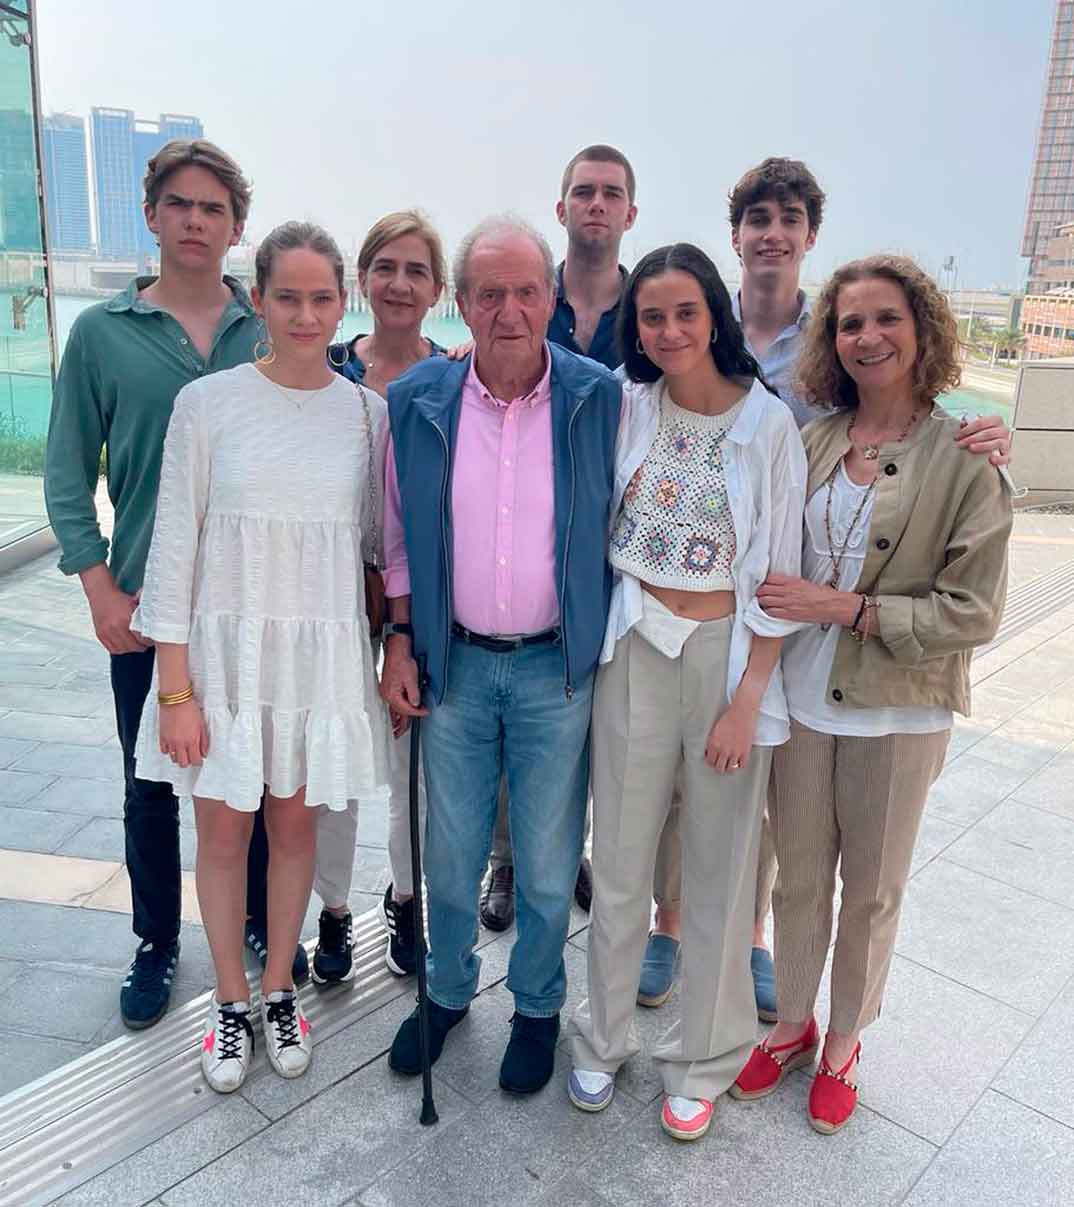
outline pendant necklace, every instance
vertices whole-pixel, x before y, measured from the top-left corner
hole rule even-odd
[[[872,461],[879,459],[881,445],[876,443],[866,443],[862,446],[854,445],[861,453],[865,460]],[[912,426],[916,423],[918,416],[916,405],[900,434],[894,442],[899,443],[904,441]],[[847,430],[847,436],[853,445],[852,435],[857,419],[857,412],[855,411],[850,420]]]

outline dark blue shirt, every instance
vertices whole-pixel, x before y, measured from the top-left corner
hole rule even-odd
[[[547,331],[548,340],[561,346],[576,354],[587,356],[613,370],[624,362],[619,349],[616,329],[620,305],[619,301],[602,314],[588,349],[583,349],[574,341],[575,321],[574,311],[565,295],[563,281],[563,262],[556,271],[556,306]],[[627,271],[620,265],[621,278],[624,286],[628,276]]]
[[[356,348],[357,342],[365,337],[362,333],[354,337],[348,343],[331,345],[328,350],[329,363],[334,371],[356,384],[362,384],[366,373],[366,366],[357,353]],[[428,337],[424,337],[430,345],[430,356],[444,355],[446,350]]]

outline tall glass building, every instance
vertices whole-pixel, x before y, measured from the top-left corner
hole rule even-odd
[[[44,551],[51,542],[44,505],[42,481],[45,439],[51,403],[54,361],[53,328],[44,217],[40,199],[43,130],[39,111],[34,35],[34,6],[32,0],[0,0],[0,569],[13,560]]]
[[[85,124],[83,117],[66,114],[54,114],[45,118],[43,124],[43,142],[46,206],[50,246],[53,251],[90,252],[93,246],[89,196],[89,184]]]
[[[203,138],[203,128],[200,120],[193,116],[165,114],[156,122],[139,121],[131,110],[95,107],[91,110],[91,131],[93,147],[95,196],[97,213],[99,254],[104,258],[133,259],[155,253],[155,243],[144,222],[142,211],[142,184],[147,160],[171,138]]]
[[[1043,293],[1047,287],[1044,271],[1048,266],[1048,247],[1059,225],[1074,219],[1074,0],[1057,0],[1047,75],[1036,147],[1029,187],[1022,250],[1022,255],[1029,259],[1026,294]]]

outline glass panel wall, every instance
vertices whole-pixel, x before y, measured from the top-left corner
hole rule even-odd
[[[42,480],[44,451],[52,393],[52,345],[39,181],[39,132],[31,35],[33,22],[28,0],[0,1],[0,549],[46,525]]]

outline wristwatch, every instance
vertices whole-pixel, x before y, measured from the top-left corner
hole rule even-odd
[[[413,639],[413,630],[412,625],[408,622],[395,622],[389,621],[384,624],[382,631],[382,638],[385,640],[392,635],[403,635]]]

